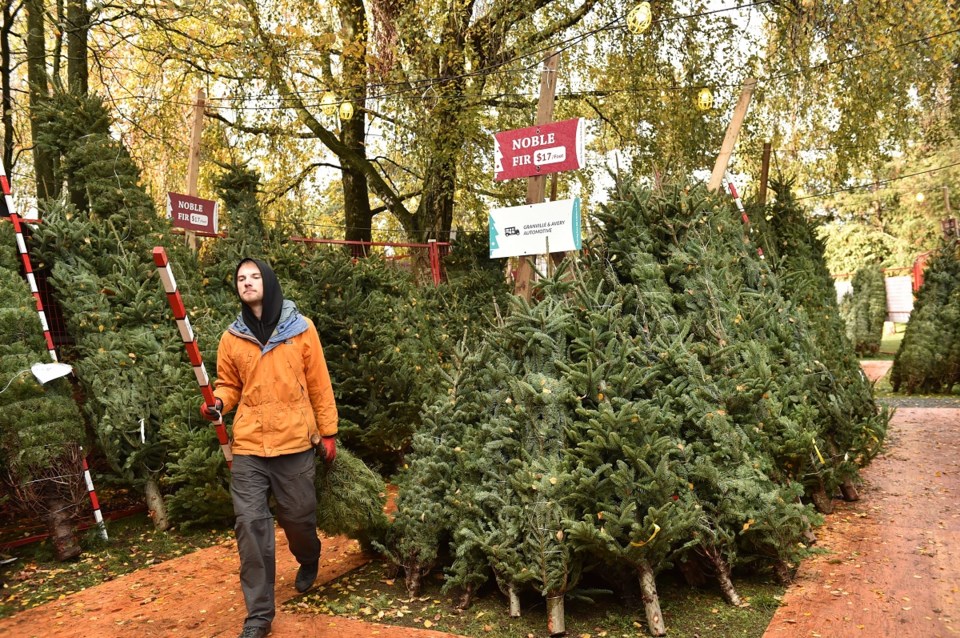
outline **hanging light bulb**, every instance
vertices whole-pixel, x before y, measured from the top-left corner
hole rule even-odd
[[[325,116],[333,116],[337,111],[337,106],[338,98],[336,94],[330,91],[326,91],[321,98],[321,110]]]
[[[339,106],[339,116],[342,121],[349,120],[353,117],[354,113],[354,108],[351,102],[345,101]]]
[[[918,192],[915,196],[915,200],[919,203],[923,203],[925,200],[925,194],[922,192]]]
[[[707,87],[703,87],[698,93],[696,99],[696,105],[699,110],[704,111],[710,110],[713,105],[713,96],[711,90]]]
[[[640,34],[647,30],[650,26],[652,22],[652,13],[649,1],[642,1],[627,14],[627,25],[630,31],[635,34]]]

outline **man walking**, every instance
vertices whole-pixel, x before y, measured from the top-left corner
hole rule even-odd
[[[271,493],[276,501],[278,523],[285,533],[289,547],[300,565],[295,582],[296,590],[306,592],[313,584],[318,574],[320,543],[316,527],[315,456],[318,450],[328,464],[335,460],[338,417],[332,388],[319,336],[312,321],[300,314],[294,302],[284,299],[277,277],[268,264],[248,257],[239,262],[235,277],[242,312],[223,335],[219,345],[214,406],[201,405],[202,416],[213,421],[236,407],[233,429],[231,493],[236,517],[235,529],[241,564],[240,577],[247,613],[241,638],[261,638],[269,634],[275,614],[275,534],[269,499]]]

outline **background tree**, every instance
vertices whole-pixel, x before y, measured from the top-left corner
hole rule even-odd
[[[940,219],[956,215],[956,202],[959,196],[953,185],[960,179],[960,153],[955,142],[956,134],[947,132],[936,144],[924,142],[917,144],[901,157],[883,164],[877,172],[889,179],[870,188],[860,188],[836,194],[824,200],[822,208],[828,220],[819,230],[826,243],[826,256],[831,272],[836,274],[853,273],[863,266],[879,261],[886,268],[911,268],[919,255],[937,249],[940,237]],[[860,183],[869,183],[869,176],[858,177]]]
[[[481,223],[491,202],[519,203],[523,195],[519,183],[492,184],[490,132],[531,124],[541,59],[551,45],[562,51],[555,118],[579,116],[591,119],[591,167],[559,190],[592,196],[607,160],[635,166],[651,178],[709,167],[744,77],[761,79],[734,168],[756,174],[761,141],[773,140],[778,167],[810,193],[830,190],[856,175],[870,182],[889,178],[887,162],[916,144],[939,145],[954,118],[958,38],[951,28],[957,17],[954,5],[913,1],[894,27],[885,17],[903,12],[896,2],[783,2],[716,8],[700,0],[657,3],[649,30],[637,34],[626,29],[629,7],[592,1],[494,2],[479,6],[366,2],[321,3],[308,9],[282,0],[266,3],[87,5],[81,0],[58,4],[30,0],[31,12],[13,13],[13,32],[30,35],[10,48],[14,61],[29,60],[31,79],[14,75],[14,88],[34,87],[34,101],[46,96],[50,87],[82,87],[80,63],[89,59],[88,89],[104,95],[157,203],[182,184],[187,134],[182,122],[197,85],[208,88],[208,115],[225,123],[223,128],[207,127],[205,157],[226,163],[257,158],[269,220],[295,214],[313,223],[333,223],[337,237],[368,238],[379,229],[401,229],[410,240],[443,236],[452,226]],[[704,87],[712,90],[714,106],[699,111],[695,98]],[[18,117],[27,122],[34,107],[14,104]],[[200,183],[212,189],[213,174],[205,169]],[[910,236],[930,238],[927,230],[915,229]]]
[[[36,183],[36,196],[40,200],[57,196],[60,190],[54,177],[54,157],[48,149],[38,144],[40,111],[48,99],[49,81],[46,65],[45,7],[43,0],[25,0],[26,18],[26,51],[30,109],[29,114],[33,147],[34,172]]]
[[[855,351],[862,356],[878,353],[883,332],[883,326],[887,316],[885,278],[878,263],[860,268],[854,275],[852,282],[853,292],[844,297],[840,305],[840,311],[845,320],[847,337],[853,343]]]

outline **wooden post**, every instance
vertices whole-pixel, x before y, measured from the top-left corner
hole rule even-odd
[[[545,58],[542,73],[537,115],[535,124],[540,125],[552,122],[559,54],[552,49]],[[517,260],[517,266],[514,284],[514,294],[523,296],[526,300],[530,300],[530,286],[534,269],[527,256],[519,256]],[[546,180],[545,174],[527,178],[527,204],[543,203],[544,199]]]
[[[766,142],[763,146],[762,160],[760,182],[758,196],[758,200],[761,207],[766,205],[766,199],[768,182],[769,168],[771,152],[771,142]]]
[[[188,160],[187,183],[187,194],[196,197],[198,193],[198,178],[200,158],[201,140],[205,99],[205,92],[201,87],[196,94],[196,101],[193,108],[192,131]],[[185,230],[186,243],[192,251],[197,252],[199,245],[198,239],[195,232],[191,230]]]
[[[550,276],[552,277],[556,266],[559,266],[560,264],[566,256],[566,252],[555,252],[551,253],[548,251],[547,259],[551,267],[550,272]],[[558,179],[559,173],[553,173],[551,177],[550,201],[554,202],[557,201]],[[568,279],[573,276],[573,271],[571,270],[567,272],[566,276]]]
[[[714,166],[708,186],[708,191],[717,191],[721,185],[723,177],[728,165],[753,93],[757,82],[756,78],[749,78],[744,83],[739,100],[735,108],[732,119],[727,129],[720,152]]]
[[[951,217],[952,213],[950,201],[950,190],[948,186],[943,186],[942,189],[945,207],[946,217]]]

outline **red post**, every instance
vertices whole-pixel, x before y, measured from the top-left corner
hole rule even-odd
[[[195,336],[188,317],[167,256],[163,247],[155,247],[152,254],[154,262],[157,267],[167,298],[172,310],[189,359],[193,367],[205,404],[212,407],[216,402]],[[214,423],[218,440],[228,466],[232,466],[232,451],[222,417]]]
[[[59,362],[52,338],[30,258],[22,232],[19,215],[16,211],[13,200],[11,186],[1,162],[0,164],[0,185],[3,191],[4,203],[14,228],[18,248],[24,268],[25,275],[30,289],[35,299],[37,312],[39,317],[49,354],[53,362]],[[83,447],[78,446],[81,453],[83,474],[94,513],[94,517],[100,530],[100,535],[104,540],[108,540],[108,534],[96,494],[86,458],[83,454]]]
[[[429,240],[429,252],[432,275],[435,286],[438,286],[441,282],[440,260],[439,251],[439,243],[435,240]]]
[[[918,293],[924,282],[924,271],[926,267],[926,263],[931,253],[927,252],[918,255],[914,262],[912,267],[913,281],[913,293]]]
[[[753,229],[750,225],[750,221],[734,183],[730,177],[726,174],[725,178],[727,182],[729,191],[741,216],[742,221],[750,234],[754,233]],[[762,248],[758,246],[757,249],[757,253],[761,260],[765,258]]]

